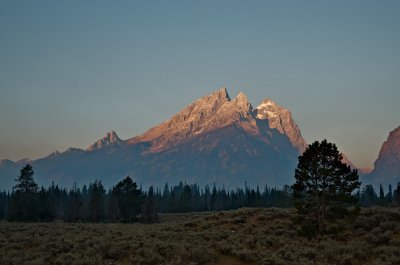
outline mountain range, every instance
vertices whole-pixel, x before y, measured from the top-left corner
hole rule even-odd
[[[306,149],[307,145],[290,111],[266,98],[254,109],[244,93],[240,92],[235,98],[231,98],[226,89],[222,88],[193,102],[168,120],[140,135],[124,140],[120,139],[114,131],[109,132],[102,138],[84,149],[70,148],[64,152],[55,152],[43,158],[32,161],[24,160],[15,162],[8,160],[0,160],[0,187],[7,190],[14,185],[14,180],[19,173],[19,169],[27,163],[31,163],[35,171],[35,178],[40,185],[46,186],[53,182],[64,187],[71,187],[75,181],[79,186],[99,179],[109,188],[125,176],[130,175],[139,183],[144,186],[154,185],[160,187],[166,183],[175,184],[181,181],[203,185],[217,185],[232,188],[246,185],[253,186],[258,185],[281,186],[292,183],[298,156]],[[399,174],[400,127],[391,133],[388,140],[384,145],[372,173],[365,176],[368,181],[393,181]],[[346,156],[344,161],[354,167]]]

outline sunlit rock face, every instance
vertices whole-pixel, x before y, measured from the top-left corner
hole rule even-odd
[[[374,168],[370,175],[367,177],[367,181],[371,183],[376,185],[383,184],[388,184],[397,185],[398,182],[400,182],[400,126],[395,129],[389,133],[387,140],[383,143],[377,159],[374,164]]]
[[[95,150],[100,149],[107,146],[122,146],[124,143],[118,136],[115,131],[110,131],[101,139],[97,140],[94,144],[88,146],[87,151],[91,151]]]
[[[85,149],[71,148],[64,152],[55,152],[44,158],[33,161],[35,176],[41,185],[48,185],[53,181],[61,186],[70,187],[76,181],[80,186],[98,178],[107,186],[113,185],[124,176],[129,175],[144,186],[154,185],[160,187],[166,183],[175,184],[181,181],[203,185],[217,184],[232,188],[245,185],[280,186],[292,183],[298,155],[304,151],[306,144],[289,111],[266,98],[255,110],[244,93],[240,93],[232,99],[224,87],[196,100],[164,122],[142,134],[126,140],[121,140],[113,130]],[[4,166],[11,163],[4,161],[0,166],[0,177],[14,179],[18,172],[18,165]],[[6,173],[5,168],[9,169]]]

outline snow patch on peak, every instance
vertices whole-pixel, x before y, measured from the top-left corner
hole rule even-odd
[[[292,119],[289,111],[279,106],[269,99],[264,99],[261,105],[254,110],[247,97],[242,91],[234,99],[230,99],[226,88],[222,88],[198,99],[168,120],[139,136],[129,139],[124,142],[127,146],[140,142],[151,142],[151,152],[156,152],[166,149],[192,137],[232,125],[238,126],[255,135],[259,133],[258,121],[266,119],[269,123],[269,127],[278,130],[281,134],[286,134],[292,143],[300,152],[304,151],[306,144],[300,133],[299,129]]]
[[[260,120],[264,120],[268,121],[269,127],[277,130],[281,133],[287,135],[291,142],[300,152],[300,153],[304,151],[307,145],[305,141],[302,137],[299,129],[297,125],[294,121],[290,112],[290,111],[278,105],[270,99],[266,98],[262,102],[256,109],[256,118]]]
[[[264,101],[256,108],[258,109],[262,109],[266,108],[270,106],[276,106],[276,103],[268,99],[264,99]]]

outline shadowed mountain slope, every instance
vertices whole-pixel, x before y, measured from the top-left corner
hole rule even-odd
[[[58,185],[70,187],[75,180],[79,186],[99,178],[106,186],[110,186],[126,175],[132,175],[137,182],[145,186],[152,185],[161,186],[167,182],[173,184],[179,181],[196,182],[201,185],[217,183],[231,188],[244,185],[245,181],[250,185],[262,185],[279,186],[292,183],[294,169],[297,164],[297,157],[306,148],[306,143],[302,137],[299,129],[288,110],[265,98],[257,108],[253,108],[244,93],[239,93],[235,98],[231,99],[226,89],[222,88],[206,96],[199,98],[168,120],[141,135],[122,141],[114,131],[109,132],[106,136],[92,144],[85,150],[71,148],[61,153],[55,152],[46,157],[32,162],[37,181],[42,185],[48,185],[53,181]],[[17,175],[21,166],[11,161],[5,161],[0,164],[0,174],[2,186],[8,188]]]

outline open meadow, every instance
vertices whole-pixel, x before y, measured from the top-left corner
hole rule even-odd
[[[341,264],[345,265],[358,264],[400,264],[400,209],[392,208],[375,208],[363,209],[358,217],[338,226],[338,233],[310,239],[299,236],[291,220],[295,212],[291,209],[258,209],[244,208],[239,210],[182,214],[162,214],[159,224],[66,223],[62,222],[44,223],[0,223],[0,265],[21,264],[233,264],[263,264],[267,265],[280,264]]]

